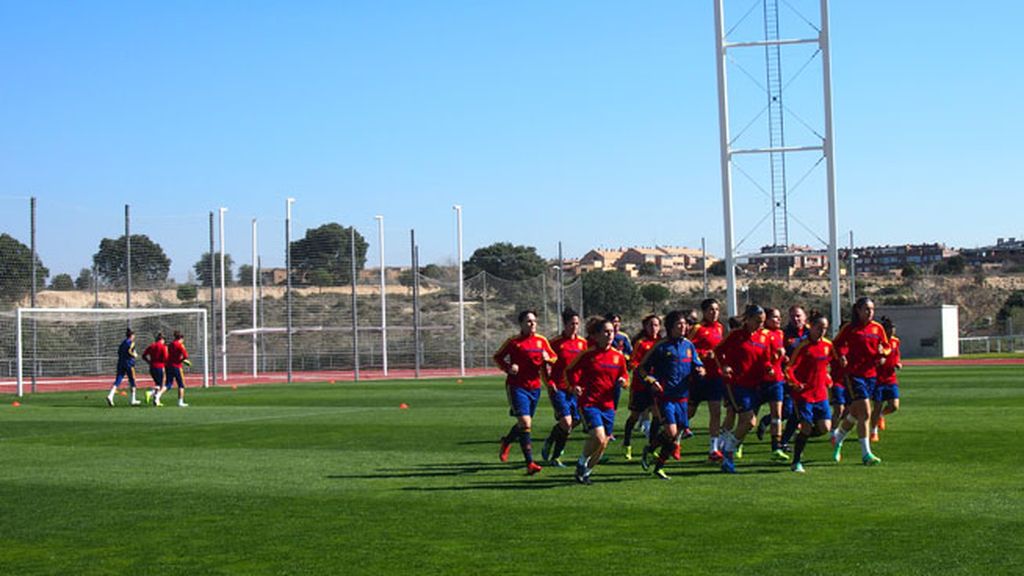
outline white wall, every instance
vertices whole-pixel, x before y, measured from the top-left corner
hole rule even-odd
[[[896,326],[896,334],[901,340],[901,349],[903,357],[910,358],[942,357],[954,357],[959,355],[959,341],[958,306],[954,305],[924,306],[885,306],[877,305],[875,319],[879,322],[884,315],[892,319]]]

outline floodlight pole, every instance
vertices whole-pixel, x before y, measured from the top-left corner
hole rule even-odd
[[[727,92],[727,81],[724,13],[723,0],[715,0],[716,58],[720,136],[720,167],[722,175],[723,213],[724,224],[726,283],[727,287],[726,304],[727,316],[733,316],[737,314],[736,298],[732,193]]]
[[[131,251],[130,228],[130,205],[125,204],[125,231],[126,251],[125,255],[126,285],[126,308],[131,308],[132,277],[131,270]],[[131,326],[130,318],[127,322],[129,329]]]
[[[454,205],[453,208],[456,212],[457,220],[458,267],[459,309],[459,324],[460,328],[459,339],[460,361],[460,376],[465,376],[465,326],[464,303],[463,253],[463,238],[462,205]]]
[[[706,241],[705,237],[701,237],[701,241],[702,259],[701,257],[702,267],[702,276],[703,296],[704,300],[708,298],[708,288],[707,265],[706,258],[707,260]]]
[[[293,198],[286,198],[286,220],[285,224],[286,242],[286,298],[287,352],[287,382],[291,384],[293,377],[293,345],[292,322],[292,297],[291,264],[291,223],[292,205],[296,200]]]
[[[826,162],[829,232],[829,259],[832,299],[832,311],[831,318],[833,331],[838,331],[841,321],[841,313],[838,242],[837,201],[834,156],[833,117],[831,87],[830,25],[828,0],[820,0],[821,26],[819,41],[822,54],[823,91],[824,103],[824,122],[825,136],[823,144],[823,150]]]
[[[31,255],[31,308],[37,307],[37,255],[36,232],[36,197],[30,197],[30,233]],[[32,363],[31,378],[31,390],[34,395],[37,391],[37,375],[39,363],[37,342],[38,328],[35,318],[33,321]]]
[[[411,258],[412,278],[413,282],[412,291],[413,313],[414,364],[416,378],[420,378],[420,347],[419,316],[420,312],[419,307],[419,280],[418,251],[415,240],[415,231],[410,229],[410,242]]]
[[[208,221],[209,247],[209,269],[208,273],[210,297],[210,314],[213,325],[210,327],[210,331],[206,333],[207,339],[212,337],[213,341],[212,352],[209,357],[212,364],[210,372],[212,380],[212,383],[215,387],[217,380],[217,357],[216,353],[217,339],[216,321],[217,323],[216,306],[215,267],[214,263],[215,245],[214,213],[210,210]]]
[[[384,218],[381,214],[374,217],[378,222],[379,243],[380,257],[380,290],[381,324],[382,362],[383,375],[388,377],[388,349],[386,313],[386,281],[385,266],[384,243]]]
[[[357,383],[360,379],[359,345],[358,328],[358,304],[356,291],[357,287],[356,276],[357,271],[355,261],[356,256],[355,243],[356,239],[354,225],[350,229],[350,262],[351,284],[352,323],[353,341],[354,379]]]
[[[224,214],[229,210],[222,206],[219,210],[219,240],[220,252],[219,256],[220,266],[220,283],[221,325],[221,343],[222,374],[224,382],[228,382],[227,352],[226,345],[226,301],[225,278],[226,274],[225,267],[225,245]]]
[[[252,307],[252,324],[253,332],[251,341],[252,349],[252,375],[255,379],[258,375],[257,361],[258,362],[257,342],[258,316],[257,287],[256,281],[258,274],[257,257],[258,259],[258,240],[257,219],[253,218],[251,222],[252,230],[252,262],[251,267]]]

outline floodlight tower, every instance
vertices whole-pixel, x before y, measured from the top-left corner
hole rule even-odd
[[[819,27],[807,22],[818,31],[817,38],[783,39],[780,35],[778,0],[763,0],[764,39],[731,43],[727,38],[724,11],[725,0],[714,0],[715,15],[720,137],[720,163],[722,183],[727,294],[726,304],[728,315],[737,313],[735,264],[737,259],[734,235],[732,170],[734,157],[741,155],[769,154],[771,211],[772,225],[772,253],[761,255],[776,258],[790,256],[788,219],[789,207],[786,174],[786,154],[817,153],[822,155],[825,167],[829,237],[826,249],[830,271],[833,328],[838,327],[840,320],[839,277],[831,90],[831,72],[828,0],[819,0],[820,20]],[[729,52],[751,48],[765,50],[765,68],[767,84],[763,88],[767,97],[768,137],[765,148],[733,148],[733,138],[729,126],[729,99],[727,87]],[[817,140],[799,145],[787,144],[784,131],[784,114],[787,110],[783,98],[784,83],[782,72],[783,51],[786,47],[803,44],[817,44],[818,50],[811,58],[820,54],[822,79],[823,134],[815,133]]]

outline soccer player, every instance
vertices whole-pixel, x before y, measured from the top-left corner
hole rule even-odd
[[[166,364],[165,386],[156,393],[153,402],[155,406],[162,406],[161,400],[162,396],[173,384],[177,384],[179,407],[188,407],[184,400],[185,390],[185,383],[182,371],[183,366],[190,366],[191,364],[187,350],[184,343],[184,337],[177,329],[173,334],[173,341],[168,347],[168,352]]]
[[[704,369],[696,347],[686,337],[688,326],[685,312],[675,310],[667,314],[665,320],[668,335],[646,354],[639,367],[645,380],[654,394],[662,430],[652,430],[650,443],[644,448],[640,465],[647,471],[655,449],[659,444],[661,449],[656,459],[653,471],[656,477],[665,480],[671,479],[663,469],[668,457],[676,452],[679,433],[689,427],[687,400],[689,396],[691,374],[704,375]]]
[[[707,402],[709,414],[709,433],[710,441],[708,462],[720,462],[722,458],[720,446],[721,420],[721,408],[724,391],[722,376],[714,359],[714,349],[724,338],[724,326],[719,322],[720,306],[716,299],[710,298],[702,301],[700,305],[703,317],[700,324],[693,326],[689,337],[697,349],[706,372],[703,378],[697,379],[691,391],[688,418],[692,420],[701,402]]]
[[[613,313],[609,313],[605,315],[605,319],[613,324],[614,330],[614,335],[612,347],[619,351],[629,360],[633,353],[633,346],[627,334],[621,331],[621,318],[619,314]],[[623,386],[617,385],[614,392],[615,400],[615,408],[617,411],[619,404]],[[615,441],[614,431],[610,428],[606,430],[611,442]]]
[[[833,384],[830,390],[830,408],[832,412],[832,423],[831,428],[834,432],[838,428],[842,420],[847,416],[849,403],[849,397],[846,384],[846,372],[840,360],[841,356],[846,354],[846,349],[841,350],[834,347],[834,355],[830,365],[830,373]],[[847,324],[843,323],[840,327],[840,331]]]
[[[769,379],[761,385],[761,396],[760,401],[768,404],[769,411],[771,438],[771,460],[779,462],[788,462],[791,458],[781,449],[782,433],[783,401],[786,396],[785,391],[785,377],[782,367],[786,360],[784,345],[784,334],[781,328],[781,311],[776,308],[767,308],[764,328],[768,332],[774,352],[772,359],[772,373]],[[759,425],[757,434],[760,439],[763,435],[763,428]]]
[[[567,380],[574,382],[573,393],[578,396],[581,411],[589,429],[589,435],[576,467],[575,478],[580,483],[591,484],[590,475],[600,461],[609,441],[608,431],[612,429],[615,417],[614,390],[624,384],[628,376],[627,361],[624,355],[612,347],[614,328],[610,321],[598,317],[587,322],[587,335],[596,345],[580,354],[567,369]]]
[[[860,297],[854,305],[851,316],[852,321],[840,331],[834,342],[834,346],[839,351],[841,364],[845,368],[848,380],[848,391],[851,396],[849,413],[833,433],[834,449],[833,457],[836,462],[840,461],[843,442],[856,422],[862,453],[862,462],[866,465],[875,465],[882,461],[871,452],[869,430],[871,419],[871,402],[877,382],[878,366],[884,362],[891,349],[885,330],[874,318],[875,305],[870,298]]]
[[[813,314],[809,332],[794,351],[786,370],[787,381],[796,395],[796,410],[802,422],[796,444],[791,469],[795,472],[803,473],[802,455],[809,437],[826,434],[830,431],[831,415],[828,400],[828,389],[831,385],[831,380],[828,370],[834,354],[832,343],[824,337],[828,327],[828,320],[823,315]]]
[[[106,398],[107,406],[114,407],[114,397],[119,386],[125,377],[128,379],[131,393],[130,401],[130,405],[135,406],[142,404],[136,399],[136,387],[135,372],[134,368],[137,356],[134,339],[134,332],[129,327],[125,332],[125,337],[118,348],[118,357],[115,381],[112,385]]]
[[[645,413],[649,413],[653,405],[653,396],[637,369],[640,363],[648,351],[654,347],[660,337],[661,321],[657,315],[651,314],[642,319],[643,330],[635,339],[635,344],[629,362],[629,367],[631,372],[630,395],[629,404],[630,414],[626,421],[623,445],[626,460],[632,460],[632,437],[635,425],[641,420]]]
[[[744,311],[742,327],[730,332],[714,351],[726,384],[726,391],[737,414],[736,432],[725,432],[723,457],[721,468],[725,473],[735,473],[735,451],[755,423],[755,414],[760,402],[759,389],[762,383],[773,377],[773,363],[776,356],[775,344],[768,331],[763,328],[766,315],[764,309],[756,305],[751,305]]]
[[[165,338],[162,332],[158,332],[155,336],[153,341],[143,352],[142,357],[149,365],[149,373],[154,382],[154,390],[146,392],[146,404],[150,403],[155,396],[165,384],[165,366],[168,354],[168,349],[165,343]]]
[[[507,462],[511,443],[518,440],[527,466],[527,475],[534,475],[543,468],[533,460],[531,431],[533,418],[540,396],[542,385],[542,378],[548,376],[548,366],[556,361],[556,355],[546,338],[537,334],[537,316],[533,310],[523,310],[517,317],[521,333],[506,340],[492,358],[499,368],[506,373],[506,391],[510,407],[510,415],[516,418],[516,422],[502,439],[499,457],[502,462]]]
[[[551,369],[551,376],[548,380],[548,394],[551,401],[556,422],[542,448],[542,459],[550,465],[558,467],[565,466],[559,459],[563,452],[571,431],[580,419],[577,398],[572,392],[570,384],[565,377],[565,370],[572,361],[587,348],[587,340],[579,335],[580,317],[571,307],[562,312],[563,332],[549,343],[556,354],[556,360]]]
[[[899,410],[899,386],[896,371],[902,368],[900,345],[900,340],[895,333],[895,326],[890,318],[883,316],[880,322],[887,334],[891,348],[891,352],[887,359],[878,369],[878,381],[873,400],[871,442],[877,442],[879,430],[885,430],[885,415],[891,414]]]

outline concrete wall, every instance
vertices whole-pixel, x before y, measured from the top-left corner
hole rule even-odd
[[[896,334],[901,340],[901,350],[904,358],[954,357],[959,355],[958,305],[940,305],[938,306],[876,306],[875,320],[880,321],[883,315],[892,319],[896,326]]]

